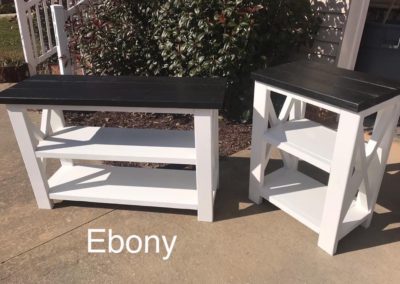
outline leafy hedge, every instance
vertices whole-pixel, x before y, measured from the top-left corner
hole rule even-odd
[[[259,0],[255,1],[233,0],[152,0],[145,1],[135,0],[105,0],[91,3],[81,11],[81,15],[70,22],[70,31],[72,40],[71,47],[79,55],[79,62],[89,74],[160,76],[202,76],[206,77],[223,76],[229,79],[225,108],[230,116],[245,119],[249,118],[252,99],[250,71],[283,62],[294,49],[311,42],[319,23],[310,6],[310,0]]]
[[[12,3],[3,3],[5,4],[0,4],[0,14],[7,14],[16,13],[14,4]]]

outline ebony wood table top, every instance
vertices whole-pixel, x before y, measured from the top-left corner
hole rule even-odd
[[[203,78],[182,78],[160,77],[102,76],[51,75],[34,76],[7,89],[0,93],[0,103],[7,104],[50,105],[69,105],[102,106],[139,107],[164,108],[218,109],[222,107],[226,83],[225,79]]]
[[[355,112],[359,112],[392,98],[400,94],[400,82],[387,80],[364,73],[338,68],[331,65],[307,61],[301,61],[299,62],[294,62],[254,72],[252,76],[257,81],[295,93],[348,110]]]

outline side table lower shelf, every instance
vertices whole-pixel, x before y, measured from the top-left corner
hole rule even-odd
[[[49,180],[49,184],[50,190],[49,195],[50,199],[120,204],[187,209],[197,210],[198,206],[198,194],[196,188],[196,171],[183,170],[155,169],[105,166],[76,166],[62,166]]]
[[[285,168],[281,168],[266,176],[264,186],[261,190],[261,195],[271,203],[275,205],[314,231],[319,233],[327,188],[325,185],[307,176],[296,170]],[[365,218],[370,214],[358,206],[353,202],[343,221],[340,236],[343,237],[365,220]]]

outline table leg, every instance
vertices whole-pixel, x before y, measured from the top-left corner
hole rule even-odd
[[[218,114],[218,110],[213,110],[213,116],[212,120],[213,124],[212,135],[213,140],[212,145],[214,146],[213,149],[214,150],[212,156],[213,154],[213,190],[216,191],[219,187],[219,127]]]
[[[261,204],[262,200],[260,189],[264,182],[264,173],[268,160],[270,150],[265,141],[263,136],[268,127],[268,115],[269,111],[268,100],[270,96],[270,92],[265,85],[255,82],[253,112],[251,150],[250,168],[249,191],[249,199],[257,204]]]
[[[24,109],[11,105],[7,105],[7,109],[14,131],[28,174],[30,181],[32,185],[35,197],[39,208],[47,209],[51,209],[53,205],[48,195],[49,190],[47,180],[40,159],[36,158],[34,143],[35,139],[33,131],[30,126],[31,124]]]
[[[215,114],[214,110],[202,109],[200,110],[195,110],[194,117],[195,149],[196,147],[196,181],[198,196],[198,220],[212,222],[213,220],[213,203],[214,199],[213,194],[213,187],[215,180],[215,175],[213,178],[213,164],[215,164],[215,155],[213,156],[215,149],[215,134],[213,130],[215,127]]]
[[[343,111],[340,115],[339,122],[332,162],[330,175],[324,207],[319,235],[318,246],[331,255],[335,254],[340,236],[339,235],[339,228],[348,209],[344,204],[349,202],[344,198],[349,198],[354,199],[355,196],[349,196],[348,192],[351,185],[350,180],[353,174],[353,168],[359,132],[359,128],[363,126],[363,118],[357,114]]]

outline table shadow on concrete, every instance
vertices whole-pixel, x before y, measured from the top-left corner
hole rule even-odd
[[[248,199],[249,158],[235,157],[221,158],[220,165],[220,185],[216,197],[214,207],[214,221],[217,222],[230,219],[265,213],[271,211],[278,209],[271,204],[265,202],[260,205],[256,205]],[[92,208],[103,208],[107,209],[152,212],[171,214],[186,215],[197,216],[197,212],[192,210],[188,210],[165,208],[138,206],[83,202],[69,201],[61,201],[54,204],[54,209],[74,206]],[[272,165],[271,169],[278,168],[282,165],[279,160],[273,160],[270,164]]]
[[[338,254],[350,252],[397,242],[400,241],[400,201],[400,163],[398,164],[389,164],[386,169],[381,188],[377,204],[371,225],[368,229],[361,227],[357,228],[340,241],[338,248]],[[214,209],[214,221],[218,222],[260,214],[267,214],[272,211],[279,210],[278,208],[266,201],[259,205],[255,204],[248,199],[249,158],[243,157],[228,157],[221,159],[220,186],[216,197]],[[110,204],[92,203],[64,201],[55,204],[55,209],[64,207],[75,206],[94,208],[104,208],[118,210],[125,210],[155,212],[169,214],[189,215],[196,218],[197,211],[176,209],[135,206],[130,206]],[[326,184],[328,180],[328,175],[324,172],[302,161],[299,166],[301,171]],[[266,172],[271,172],[282,166],[282,161],[278,159],[271,159],[267,168]]]
[[[366,229],[360,226],[340,241],[337,253],[339,254],[374,247],[380,246],[391,243],[400,242],[400,163],[395,164],[388,164],[386,168],[377,202],[370,227]]]

